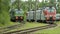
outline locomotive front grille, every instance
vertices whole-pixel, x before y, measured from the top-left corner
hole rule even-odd
[[[54,18],[50,17],[50,21],[54,20],[52,19]]]

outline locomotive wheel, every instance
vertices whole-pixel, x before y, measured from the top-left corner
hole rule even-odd
[[[46,21],[46,23],[50,24],[54,24],[54,21]]]
[[[13,22],[13,20],[11,19],[9,20]]]
[[[28,18],[27,21],[29,22]]]
[[[53,21],[51,22],[50,23],[50,24],[54,24],[54,21]]]
[[[34,22],[33,18],[31,21]]]
[[[37,20],[37,22],[40,22],[40,20]]]
[[[15,22],[15,20],[14,19],[10,19],[10,21]]]
[[[44,20],[41,21],[44,23],[46,23],[46,21]]]
[[[26,20],[29,22],[31,22],[31,20]]]

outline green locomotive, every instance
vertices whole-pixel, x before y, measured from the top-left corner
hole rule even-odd
[[[19,21],[20,21],[20,22],[24,20],[24,13],[22,9],[18,10],[19,9],[13,9],[10,11],[10,15],[11,19],[10,17],[11,21],[17,21],[15,22]]]

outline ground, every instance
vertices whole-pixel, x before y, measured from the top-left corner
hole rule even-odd
[[[56,22],[57,26],[56,27],[47,29],[41,30],[34,32],[32,33],[35,34],[60,34],[60,22]]]
[[[9,32],[19,30],[27,29],[36,27],[40,26],[44,26],[47,25],[47,24],[35,22],[26,22],[23,26],[19,27],[19,28],[8,31]]]
[[[57,26],[52,28],[41,30],[36,31],[31,33],[32,34],[60,34],[60,22],[54,22],[58,25]],[[23,26],[19,27],[19,28],[8,31],[6,32],[10,32],[13,31],[26,29],[36,27],[40,26],[44,26],[48,24],[43,23],[33,22],[26,22]],[[16,24],[17,24],[17,22],[13,22]]]
[[[5,27],[15,25],[20,23],[12,22],[8,23],[10,24],[4,24],[6,25],[0,24],[0,27]]]

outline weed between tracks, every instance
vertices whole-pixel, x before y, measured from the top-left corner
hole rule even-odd
[[[34,32],[32,33],[35,34],[60,34],[60,22],[54,22],[58,25],[54,28],[52,28],[41,30]]]
[[[14,29],[6,32],[16,31],[26,29],[32,28],[40,26],[44,26],[48,24],[39,23],[35,22],[29,22],[31,23],[28,22],[26,23],[22,26],[16,29]]]

